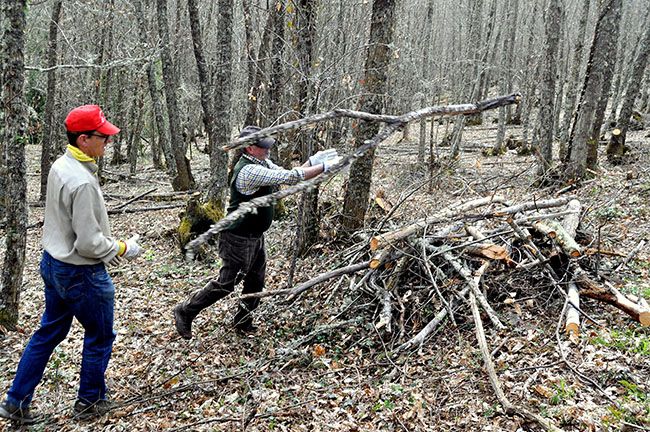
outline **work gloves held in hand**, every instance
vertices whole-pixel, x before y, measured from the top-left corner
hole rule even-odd
[[[333,148],[328,149],[319,151],[310,157],[309,158],[310,166],[314,166],[323,163],[327,160],[338,157],[337,150]]]
[[[339,163],[340,162],[342,158],[338,156],[335,157],[324,161],[323,162],[323,172],[328,172],[331,168],[333,166]]]
[[[132,237],[125,241],[126,249],[122,256],[128,260],[133,260],[143,252],[143,250],[137,242],[140,237],[138,234],[132,235]]]
[[[331,149],[322,150],[318,152],[309,158],[310,165],[314,166],[318,164],[323,164],[323,172],[328,172],[332,166],[336,165],[340,162],[342,158],[338,156],[337,150],[333,148],[329,148]]]
[[[111,259],[108,263],[111,266],[116,266],[122,263],[123,259],[131,261],[141,254],[143,251],[142,247],[137,243],[140,237],[137,233],[135,235],[125,241],[119,240],[119,251],[117,255]]]

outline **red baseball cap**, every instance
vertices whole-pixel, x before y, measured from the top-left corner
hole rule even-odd
[[[101,109],[98,105],[85,105],[72,109],[68,114],[65,120],[65,125],[68,132],[83,132],[96,131],[107,136],[114,135],[120,132],[120,129],[108,121],[106,119]]]

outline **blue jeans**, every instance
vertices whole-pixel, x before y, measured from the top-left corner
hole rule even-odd
[[[12,386],[7,395],[7,402],[24,408],[29,406],[36,387],[42,378],[47,363],[56,346],[66,338],[74,316],[85,329],[78,398],[84,402],[92,403],[105,398],[106,390],[104,375],[112,352],[112,345],[116,335],[113,330],[114,298],[114,287],[112,281],[103,264],[89,265],[74,265],[65,263],[55,259],[45,251],[39,268],[45,285],[45,310],[42,317],[40,327],[31,338],[20,360]]]

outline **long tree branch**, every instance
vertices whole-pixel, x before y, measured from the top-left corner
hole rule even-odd
[[[438,115],[451,115],[470,114],[507,105],[518,103],[522,97],[518,92],[513,94],[486,100],[472,104],[438,106],[430,107],[408,113],[398,117],[394,116],[377,115],[349,110],[338,110],[313,116],[264,129],[248,136],[236,139],[231,145],[223,146],[225,150],[248,146],[248,142],[282,131],[294,129],[344,115],[350,117],[371,121],[380,121],[388,123],[377,135],[363,144],[327,172],[283,190],[243,203],[235,210],[219,221],[212,225],[210,229],[186,245],[186,257],[191,260],[200,246],[206,243],[216,234],[225,229],[234,221],[258,208],[275,204],[278,200],[294,194],[308,190],[328,180],[342,171],[354,161],[389,138],[393,133],[405,126],[408,122],[429,116]]]
[[[338,109],[325,113],[318,114],[279,125],[263,129],[255,133],[236,139],[231,143],[223,146],[223,150],[231,150],[247,146],[249,142],[255,141],[261,138],[305,126],[340,117],[346,117],[369,121],[377,121],[390,124],[397,123],[403,124],[423,118],[439,115],[445,115],[450,116],[468,114],[473,114],[503,106],[519,103],[521,99],[521,93],[515,93],[508,95],[485,100],[471,104],[463,104],[427,107],[398,116],[390,115],[381,115],[345,109]]]

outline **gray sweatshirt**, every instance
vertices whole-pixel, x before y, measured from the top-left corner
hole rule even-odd
[[[53,164],[48,176],[42,243],[43,247],[53,258],[70,264],[81,265],[96,264],[102,262],[106,263],[118,254],[119,247],[118,242],[111,237],[108,216],[98,179],[95,174],[98,168],[94,162],[79,162],[68,149],[65,154],[58,158]]]

